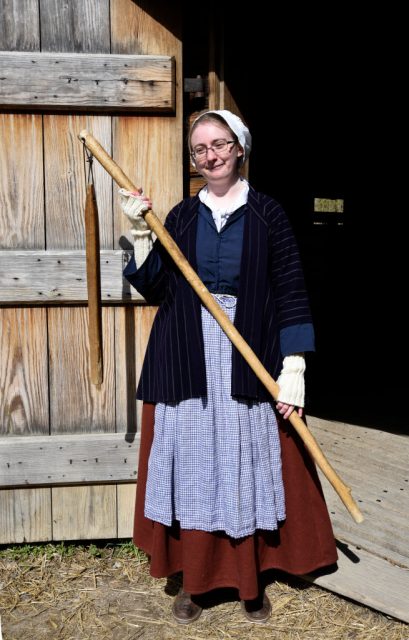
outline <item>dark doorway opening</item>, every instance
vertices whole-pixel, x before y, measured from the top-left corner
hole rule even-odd
[[[253,135],[249,178],[254,187],[276,198],[284,207],[294,228],[301,251],[316,329],[317,349],[307,360],[307,410],[318,416],[405,433],[409,432],[406,416],[400,410],[399,400],[407,395],[400,367],[404,352],[405,320],[398,310],[399,300],[398,265],[404,253],[399,254],[403,221],[396,216],[402,205],[393,199],[394,185],[385,138],[392,119],[393,91],[389,91],[387,76],[380,64],[386,53],[380,49],[376,31],[371,32],[345,9],[327,14],[313,15],[310,5],[298,10],[269,7],[268,19],[260,3],[254,1],[244,15],[228,3],[213,7],[213,17],[206,16],[224,42],[224,78]],[[343,213],[325,214],[314,211],[315,198],[343,202]],[[192,45],[200,32],[195,20]]]

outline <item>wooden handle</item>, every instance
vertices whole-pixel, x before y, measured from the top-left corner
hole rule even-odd
[[[264,384],[276,401],[280,389],[254,352],[246,342],[202,282],[162,224],[152,211],[148,211],[144,216],[147,223],[158,238],[203,303],[258,377]],[[351,490],[341,479],[329,463],[317,442],[302,419],[293,411],[289,420],[301,438],[317,465],[332,485],[356,523],[363,522],[363,516],[351,495]],[[85,130],[79,133],[79,138],[117,183],[121,187],[131,191],[139,190],[129,179],[93,136]]]
[[[88,184],[86,190],[85,223],[86,245],[86,262],[87,278],[88,300],[88,328],[90,359],[90,376],[91,382],[95,385],[100,385],[103,381],[103,360],[102,327],[101,291],[100,276],[100,253],[98,213],[94,187],[93,184]]]

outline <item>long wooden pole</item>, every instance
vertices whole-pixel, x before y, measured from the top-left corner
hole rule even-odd
[[[144,214],[144,218],[149,226],[156,235],[164,247],[208,310],[214,317],[228,337],[244,358],[257,376],[261,380],[276,401],[279,393],[279,387],[270,375],[256,355],[239,333],[192,268],[178,247],[159,220],[151,210]],[[335,490],[354,520],[360,524],[363,520],[363,516],[352,496],[350,487],[346,486],[328,461],[315,439],[302,419],[293,411],[288,419],[303,441],[314,460]],[[79,133],[79,138],[87,147],[120,187],[132,191],[139,190],[124,173],[94,137],[88,131],[84,130]]]

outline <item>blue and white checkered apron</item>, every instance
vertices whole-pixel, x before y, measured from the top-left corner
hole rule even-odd
[[[202,321],[207,377],[207,398],[194,398],[171,404],[158,403],[155,408],[154,438],[150,456],[145,503],[145,517],[169,526],[173,520],[179,520],[182,529],[194,529],[208,531],[222,530],[235,539],[254,533],[256,529],[275,530],[279,521],[285,519],[285,502],[281,468],[281,454],[277,422],[271,402],[250,402],[231,398],[231,361],[232,345],[211,314],[202,306]],[[216,295],[217,300],[233,323],[237,299],[231,296]]]

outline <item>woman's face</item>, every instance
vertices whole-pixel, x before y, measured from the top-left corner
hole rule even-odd
[[[221,124],[206,121],[197,125],[192,134],[191,139],[191,147],[192,151],[196,151],[194,158],[195,165],[197,170],[209,183],[218,181],[222,181],[238,175],[238,158],[242,156],[243,152],[239,144],[233,142],[230,130]],[[218,150],[218,147],[223,147],[223,141],[228,143],[224,149]],[[205,153],[199,153],[201,151]]]

